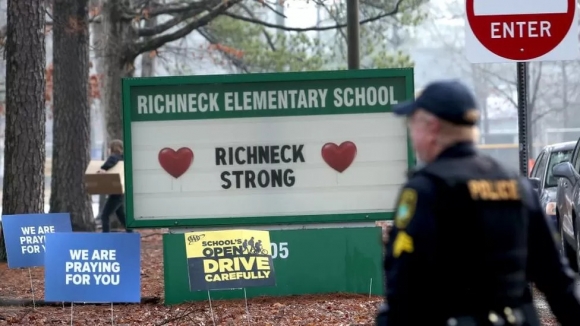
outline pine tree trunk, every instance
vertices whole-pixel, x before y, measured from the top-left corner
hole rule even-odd
[[[88,98],[89,86],[88,80],[89,74],[89,57],[88,0],[54,0],[53,11],[53,51],[54,109],[53,117],[54,129],[51,196],[50,201],[50,212],[67,212],[71,214],[72,227],[74,231],[94,231],[95,227],[90,196],[86,191],[84,183],[84,174],[90,160],[90,107]]]
[[[2,214],[44,213],[44,179],[46,123],[45,92],[45,0],[9,0],[7,8],[6,71],[6,116],[5,159],[2,206]],[[4,242],[0,240],[0,260],[6,259]]]

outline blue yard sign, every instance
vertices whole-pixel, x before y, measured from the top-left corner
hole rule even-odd
[[[133,302],[140,302],[140,235],[136,233],[74,233],[64,234],[47,235],[46,242],[45,285],[45,301],[56,302],[128,303]]]
[[[72,232],[70,217],[70,213],[56,213],[52,214],[29,214],[7,215],[2,216],[3,229],[9,268],[19,268],[44,266],[45,246],[45,239],[48,234],[65,232],[66,233]]]

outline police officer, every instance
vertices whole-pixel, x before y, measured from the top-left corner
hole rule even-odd
[[[394,114],[406,116],[413,145],[418,157],[425,165],[412,174],[400,193],[393,227],[389,234],[384,265],[386,276],[386,303],[379,308],[376,325],[400,326],[463,325],[540,325],[528,283],[533,282],[545,294],[552,311],[563,326],[580,326],[580,303],[576,293],[573,275],[565,260],[560,257],[554,237],[555,232],[544,216],[537,198],[526,180],[493,159],[476,152],[475,143],[479,114],[473,94],[461,83],[452,79],[430,83],[414,101],[403,103],[394,107]]]

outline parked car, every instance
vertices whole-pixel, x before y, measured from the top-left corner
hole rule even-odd
[[[558,178],[558,182],[556,198],[556,219],[560,235],[561,247],[563,254],[567,257],[570,262],[571,267],[577,271],[580,264],[580,220],[577,212],[580,212],[580,147],[578,147],[579,141],[575,146],[569,160],[565,162],[559,163],[553,166],[552,171],[553,177]]]
[[[538,193],[542,206],[545,210],[546,215],[554,222],[554,226],[558,228],[558,223],[556,213],[556,200],[558,181],[552,173],[552,168],[557,164],[562,162],[569,161],[571,155],[577,142],[573,141],[549,145],[544,147],[536,159],[529,177],[531,184]]]

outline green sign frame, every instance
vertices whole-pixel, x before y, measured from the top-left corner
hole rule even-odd
[[[413,68],[403,68],[399,69],[383,69],[307,72],[255,74],[188,76],[136,78],[126,78],[122,80],[123,119],[125,154],[124,170],[125,178],[125,194],[127,227],[132,228],[195,227],[215,227],[261,225],[303,224],[368,222],[393,219],[393,212],[381,212],[346,214],[311,215],[259,217],[168,219],[144,220],[134,218],[132,155],[132,139],[131,126],[133,122],[151,120],[146,116],[137,117],[134,93],[145,92],[143,90],[161,87],[173,87],[177,90],[189,86],[194,86],[204,90],[216,88],[220,90],[238,87],[247,88],[256,83],[269,84],[299,83],[303,84],[312,83],[325,84],[339,83],[343,84],[356,83],[364,85],[384,79],[388,82],[404,85],[404,91],[399,91],[398,100],[406,100],[414,98],[414,87]],[[266,116],[285,116],[366,113],[380,113],[391,112],[391,105],[352,109],[347,107],[339,112],[332,112],[328,109],[306,110],[267,110]],[[185,114],[178,118],[170,115],[163,118],[157,116],[156,121],[182,119],[213,119],[247,117],[265,116],[261,111],[234,111],[226,115],[221,111],[194,116]],[[415,166],[415,155],[408,140],[407,145],[408,168]]]
[[[337,228],[280,230],[270,230],[270,243],[276,245],[286,244],[286,258],[280,257],[281,250],[272,258],[276,275],[276,286],[254,287],[246,288],[248,298],[263,296],[282,296],[329,293],[356,293],[368,295],[369,291],[374,295],[384,295],[384,285],[382,231],[380,227],[341,227]],[[163,235],[164,297],[165,306],[194,301],[203,301],[208,299],[208,291],[189,291],[188,267],[183,233],[168,233]],[[244,299],[244,290],[211,290],[212,300],[237,299]]]

